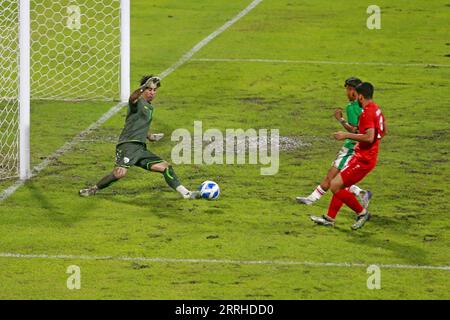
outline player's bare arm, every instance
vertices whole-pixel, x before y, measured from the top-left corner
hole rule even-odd
[[[375,136],[375,129],[371,128],[369,130],[368,128],[364,134],[359,134],[344,132],[339,131],[335,133],[334,134],[334,138],[337,140],[343,140],[348,138],[349,139],[355,140],[361,142],[373,143]]]
[[[351,133],[357,133],[358,128],[355,126],[353,126],[347,122],[343,116],[343,112],[342,109],[339,108],[335,110],[335,116],[336,120],[338,120],[344,128],[346,130]]]
[[[383,133],[382,137],[386,136],[389,132],[387,122],[385,118],[383,119],[384,127]]]

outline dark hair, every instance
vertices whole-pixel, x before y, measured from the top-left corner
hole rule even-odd
[[[354,77],[351,77],[345,80],[344,88],[345,87],[349,86],[355,88],[360,84],[363,82],[358,78]]]
[[[154,80],[152,82],[156,84],[157,87],[161,87],[160,78],[153,75],[145,75],[141,78],[140,83],[140,85],[143,86],[149,79],[154,78]]]
[[[356,88],[357,93],[363,95],[364,98],[368,99],[372,99],[374,91],[374,88],[372,84],[367,82],[362,82],[364,83],[359,84]]]

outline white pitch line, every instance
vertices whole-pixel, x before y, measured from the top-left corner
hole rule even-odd
[[[161,73],[160,77],[165,78],[174,71],[191,59],[193,55],[200,50],[211,41],[247,14],[264,0],[254,0],[243,10],[232,19],[213,32],[197,44],[170,67]],[[32,169],[32,176],[36,175],[47,167],[51,163],[69,150],[81,140],[81,139],[92,131],[98,128],[109,119],[119,112],[125,104],[123,103],[119,103],[106,112],[102,117],[68,142],[38,165]],[[17,180],[14,184],[3,191],[0,195],[0,203],[8,198],[18,189],[25,184],[26,180]]]
[[[191,59],[193,55],[203,48],[207,44],[231,26],[248,13],[264,0],[255,0],[251,3],[243,10],[231,20],[227,22],[218,29],[201,41],[188,52],[179,59],[176,63],[161,74],[161,77],[165,77],[171,73],[176,69]]]
[[[365,268],[371,265],[376,265],[381,268],[392,269],[413,269],[450,271],[450,266],[411,265],[393,264],[370,264],[343,262],[322,262],[300,261],[261,260],[240,260],[218,259],[184,259],[168,258],[132,257],[120,256],[116,257],[112,256],[61,255],[33,254],[5,253],[0,253],[0,258],[31,259],[64,260],[76,260],[99,261],[103,260],[114,261],[148,262],[153,263],[188,263],[211,264],[226,264],[249,265],[268,265],[291,266],[329,267]]]
[[[399,63],[377,62],[352,62],[336,61],[296,60],[287,60],[265,59],[239,59],[217,58],[195,58],[190,61],[203,62],[250,62],[269,63],[292,64],[311,64],[334,65],[358,65],[381,66],[388,66],[411,67],[442,67],[446,68],[450,67],[450,65],[444,64],[435,64],[405,63]]]
[[[120,103],[110,109],[104,114],[95,122],[76,136],[70,141],[65,143],[62,147],[57,150],[32,169],[32,174],[30,178],[38,174],[43,170],[51,163],[67,152],[72,149],[73,146],[77,144],[87,135],[98,128],[119,111],[125,104],[124,103]],[[23,185],[24,185],[27,180],[17,180],[14,184],[3,191],[0,195],[0,202],[1,202],[9,197],[18,189]]]

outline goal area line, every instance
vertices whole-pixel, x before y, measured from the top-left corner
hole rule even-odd
[[[77,255],[60,255],[38,254],[4,253],[0,253],[0,258],[21,259],[65,260],[103,261],[124,262],[140,262],[157,263],[180,264],[210,264],[233,265],[258,265],[281,266],[293,266],[316,267],[332,267],[355,268],[366,268],[373,264],[380,268],[389,269],[408,269],[431,270],[450,271],[450,265],[446,266],[418,265],[392,264],[388,264],[340,262],[324,262],[302,261],[265,260],[247,260],[217,259],[171,258],[155,257],[138,257],[116,256],[99,256]]]
[[[404,67],[411,67],[434,68],[450,68],[450,65],[446,64],[422,63],[401,63],[379,62],[352,62],[338,61],[304,60],[290,60],[268,59],[260,59],[220,58],[195,58],[190,61],[197,62],[237,62],[248,63],[252,62],[259,63],[289,64],[300,64],[323,65],[356,65],[379,66]]]

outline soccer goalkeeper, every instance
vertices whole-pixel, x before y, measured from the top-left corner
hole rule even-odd
[[[333,162],[326,176],[322,181],[310,195],[306,197],[296,197],[297,201],[302,204],[311,205],[320,199],[327,191],[330,187],[331,180],[346,166],[354,155],[354,149],[357,141],[346,139],[345,143],[338,153],[336,158]],[[358,95],[355,88],[362,82],[360,79],[353,77],[346,79],[344,85],[346,89],[347,98],[350,100],[346,108],[346,112],[348,123],[343,117],[342,109],[338,109],[334,112],[336,118],[348,132],[356,133],[358,128],[358,121],[363,109],[358,105]],[[367,207],[371,197],[372,197],[372,192],[364,190],[353,184],[348,190],[359,198],[364,207]]]
[[[169,186],[173,189],[180,193],[183,198],[188,199],[195,199],[201,197],[200,192],[196,191],[191,192],[182,185],[170,164],[148,150],[146,144],[147,140],[152,141],[156,141],[162,138],[162,136],[148,133],[152,121],[154,108],[151,102],[154,98],[158,89],[161,85],[161,79],[153,75],[143,76],[140,82],[140,87],[132,93],[129,99],[127,116],[125,124],[116,147],[116,165],[112,172],[104,177],[93,186],[79,191],[79,195],[84,197],[95,195],[97,191],[105,188],[124,177],[130,167],[137,166],[149,171],[160,172]]]

